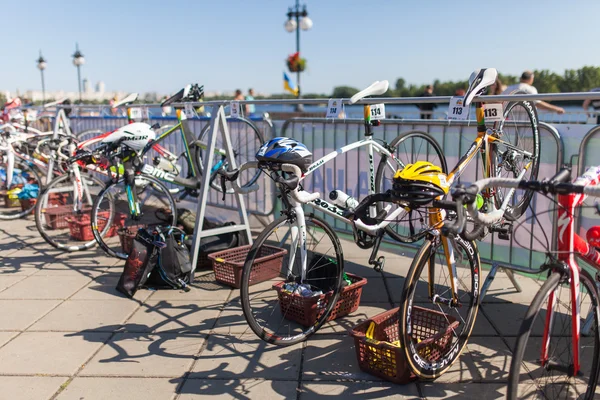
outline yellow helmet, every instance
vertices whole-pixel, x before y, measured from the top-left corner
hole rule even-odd
[[[393,189],[394,197],[399,201],[403,201],[413,206],[425,205],[433,200],[437,197],[447,194],[449,190],[449,186],[446,180],[446,175],[441,168],[429,162],[419,161],[413,164],[406,165],[406,167],[396,172],[393,179]]]

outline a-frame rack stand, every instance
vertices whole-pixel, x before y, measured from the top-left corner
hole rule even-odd
[[[209,129],[207,156],[203,161],[203,169],[204,173],[201,179],[200,193],[193,239],[192,256],[193,273],[195,271],[198,260],[200,244],[202,238],[230,232],[245,231],[248,239],[248,243],[252,245],[252,238],[245,203],[242,194],[235,193],[237,201],[239,213],[242,223],[237,225],[233,225],[205,230],[203,228],[203,223],[206,212],[211,175],[210,172],[213,164],[216,145],[216,138],[220,131],[225,145],[225,149],[230,168],[234,169],[238,167],[235,160],[227,123],[223,105],[214,105],[212,108],[212,116]]]

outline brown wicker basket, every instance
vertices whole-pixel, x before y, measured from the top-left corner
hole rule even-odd
[[[400,336],[399,331],[399,307],[380,314],[357,325],[350,331],[350,335],[354,337],[356,354],[361,370],[395,383],[404,384],[415,378],[406,362],[404,350],[399,345]],[[413,305],[411,317],[412,328],[414,332],[413,336],[420,340],[418,347],[430,353],[429,358],[433,360],[448,350],[451,343],[452,330],[460,324],[452,317],[438,312]],[[372,338],[367,338],[367,332],[372,323],[375,324],[372,334]]]
[[[235,288],[240,288],[243,269],[246,258],[252,245],[247,245],[209,254],[208,257],[212,262],[216,280]],[[283,257],[287,254],[287,250],[278,247],[263,245],[258,251],[250,277],[252,284],[259,283],[276,277],[280,275]]]
[[[314,325],[318,317],[325,309],[332,295],[332,291],[318,296],[308,297],[304,297],[297,293],[290,293],[283,290],[283,286],[286,282],[280,282],[272,286],[278,293],[280,308],[285,318],[289,320],[295,321],[305,326],[309,326]],[[336,303],[327,319],[329,321],[345,316],[357,310],[359,306],[362,293],[362,287],[367,283],[367,279],[348,273],[347,275],[352,284],[342,288],[341,292]]]

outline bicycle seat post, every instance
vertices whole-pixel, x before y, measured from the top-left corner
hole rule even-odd
[[[365,106],[364,104],[364,115],[365,135],[368,137],[373,136],[372,126],[371,117],[371,109],[370,105],[366,104]]]

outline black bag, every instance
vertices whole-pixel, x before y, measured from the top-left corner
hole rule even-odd
[[[185,233],[181,230],[177,228],[170,228],[169,230],[160,235],[164,242],[164,246],[158,248],[158,261],[147,282],[147,286],[158,287],[167,287],[189,291],[188,284],[193,281],[192,268],[189,250],[184,243]]]
[[[149,233],[144,229],[140,229],[133,241],[131,250],[125,265],[124,270],[118,282],[116,289],[129,297],[133,297],[138,288],[144,285],[158,261],[158,253],[154,236]]]
[[[133,241],[132,249],[126,262],[124,270],[117,285],[117,290],[132,298],[138,289],[144,286],[158,288],[164,287],[189,290],[188,284],[192,282],[191,265],[189,252],[183,242],[185,236],[184,232],[176,228],[162,228],[158,227],[151,233],[144,229],[140,229]]]

